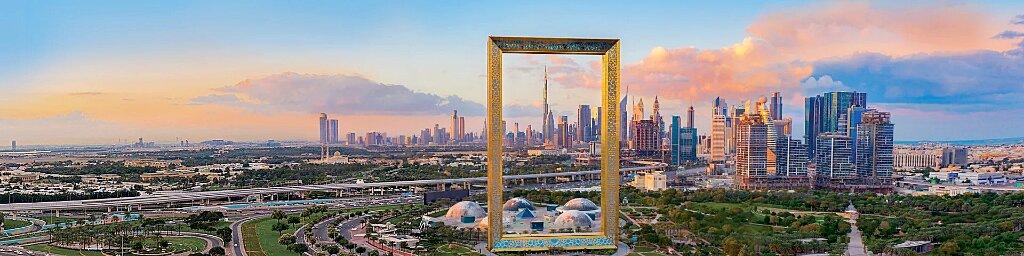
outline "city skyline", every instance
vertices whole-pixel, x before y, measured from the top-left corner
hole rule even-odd
[[[899,124],[894,140],[946,140],[1021,137],[1013,128],[1024,124],[1024,119],[1004,117],[1024,115],[1024,106],[1015,96],[1024,95],[1021,39],[1024,21],[1019,3],[992,1],[965,3],[889,3],[867,2],[820,3],[799,1],[783,3],[747,3],[751,8],[735,8],[741,3],[695,6],[679,3],[622,6],[608,2],[586,8],[594,14],[540,12],[550,17],[549,23],[517,19],[497,23],[469,13],[480,12],[496,16],[513,16],[512,7],[442,3],[403,8],[384,3],[362,2],[337,3],[305,16],[271,15],[276,9],[307,10],[315,6],[186,2],[172,7],[140,3],[87,6],[71,3],[8,2],[3,9],[11,40],[0,47],[0,59],[9,66],[1,74],[0,140],[19,142],[20,146],[67,144],[112,144],[141,137],[160,142],[217,140],[317,140],[315,117],[322,112],[338,120],[339,134],[377,132],[410,135],[435,124],[450,128],[452,110],[465,119],[465,131],[480,132],[485,91],[481,56],[485,45],[478,39],[490,35],[549,35],[622,38],[623,42],[623,81],[632,100],[660,98],[661,117],[684,116],[691,105],[696,109],[695,127],[702,136],[711,131],[711,101],[718,96],[732,104],[781,91],[784,116],[793,117],[793,138],[804,136],[804,98],[830,91],[857,91],[872,94],[868,108],[892,113],[892,122]],[[541,95],[545,65],[550,73],[550,104],[554,117],[575,116],[578,105],[590,105],[593,114],[600,104],[595,86],[600,74],[592,69],[596,58],[556,55],[546,56],[506,55],[506,88],[508,122],[542,131]],[[632,22],[611,25],[597,17],[620,10]],[[668,19],[671,10],[692,15],[689,19]],[[270,21],[257,21],[251,15],[276,17]],[[462,30],[440,31],[452,25]],[[249,13],[228,11],[237,7]],[[939,24],[947,29],[929,29]]]

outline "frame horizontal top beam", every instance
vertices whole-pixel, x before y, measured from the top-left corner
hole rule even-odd
[[[619,39],[571,38],[546,38],[524,37],[504,37],[492,36],[488,38],[504,53],[548,54],[568,54],[591,55],[604,55],[609,50],[616,45]]]

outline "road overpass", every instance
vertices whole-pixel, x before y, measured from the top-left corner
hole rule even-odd
[[[316,191],[335,191],[384,187],[401,187],[446,184],[480,183],[487,182],[487,177],[440,179],[366,183],[359,184],[353,183],[341,183],[317,185],[306,185],[241,189],[195,192],[186,192],[170,194],[146,195],[130,197],[48,202],[0,204],[0,212],[25,211],[78,210],[85,209],[106,209],[118,207],[124,207],[165,204],[183,202],[199,201],[232,197],[242,197],[254,195]],[[601,170],[590,170],[586,171],[548,173],[504,176],[504,180],[538,179],[543,178],[575,176],[583,176],[599,174]],[[624,173],[665,168],[665,165],[620,168],[620,171]]]

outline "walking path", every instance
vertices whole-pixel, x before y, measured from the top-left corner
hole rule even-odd
[[[855,221],[850,221],[851,226],[851,230],[848,234],[849,238],[846,255],[851,256],[866,256],[870,255],[867,251],[864,244],[862,239],[861,232],[857,227]]]

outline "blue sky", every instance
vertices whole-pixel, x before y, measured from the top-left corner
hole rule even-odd
[[[630,84],[633,95],[647,99],[659,96],[668,115],[679,114],[692,103],[698,110],[698,128],[707,126],[707,102],[719,95],[734,104],[779,90],[787,99],[787,111],[802,134],[800,98],[817,92],[840,89],[868,91],[876,107],[892,112],[897,124],[897,139],[970,139],[1024,135],[1008,128],[1024,124],[1020,119],[997,117],[1024,113],[1024,107],[1011,95],[1022,95],[1019,37],[995,38],[1000,32],[1024,30],[1013,23],[1024,3],[1012,1],[932,2],[704,1],[625,2],[619,1],[530,1],[498,2],[434,1],[7,1],[0,3],[0,99],[1,139],[19,139],[26,144],[105,143],[139,135],[165,141],[183,137],[245,139],[313,139],[315,114],[325,111],[342,119],[344,130],[360,133],[373,130],[409,133],[445,120],[443,114],[458,106],[467,114],[483,101],[484,39],[492,35],[622,38],[624,83]],[[523,113],[515,118],[524,123],[540,122],[530,115],[540,100],[541,66],[549,65],[559,110],[571,113],[577,104],[596,104],[599,93],[586,81],[599,78],[590,68],[595,58],[506,56],[508,84],[522,88],[505,92],[510,103]],[[388,104],[390,97],[371,102],[343,97],[360,93],[383,91],[398,99],[416,99],[414,110],[379,113],[355,105]],[[285,92],[297,90],[319,95],[336,95],[313,101],[284,98]],[[985,129],[971,129],[970,123],[991,122]],[[106,132],[64,132],[69,127]],[[572,96],[588,92],[594,98]],[[365,114],[353,114],[352,109],[363,109]],[[54,139],[52,133],[70,134]]]

